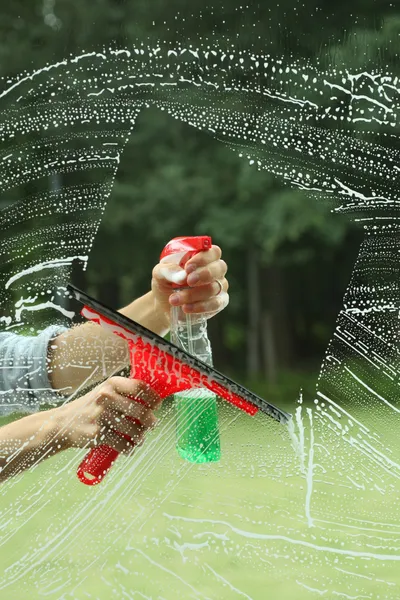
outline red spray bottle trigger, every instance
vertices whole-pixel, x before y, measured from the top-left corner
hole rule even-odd
[[[200,252],[208,250],[212,247],[212,240],[210,236],[188,236],[186,237],[177,237],[171,240],[164,248],[160,256],[160,262],[174,263],[183,269],[190,258],[191,258]],[[185,287],[186,283],[181,283],[177,281],[174,287]]]

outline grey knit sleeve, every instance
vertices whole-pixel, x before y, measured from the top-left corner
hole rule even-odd
[[[0,414],[8,414],[14,412],[33,412],[39,409],[41,403],[55,402],[59,397],[51,387],[48,375],[47,358],[49,341],[67,329],[57,326],[50,326],[36,336],[25,336],[7,332],[0,333]]]

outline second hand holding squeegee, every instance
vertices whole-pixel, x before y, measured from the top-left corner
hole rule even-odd
[[[292,416],[238,384],[209,365],[139,324],[99,302],[72,285],[68,285],[69,292],[83,304],[81,315],[126,340],[129,347],[131,367],[130,377],[148,383],[162,399],[179,392],[194,388],[205,388],[253,417],[259,410],[280,423],[287,424]],[[108,445],[98,445],[90,450],[78,468],[77,475],[81,482],[87,485],[95,485],[101,482],[117,458],[119,453]]]

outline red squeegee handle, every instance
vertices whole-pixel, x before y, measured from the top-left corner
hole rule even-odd
[[[130,378],[140,380],[150,385],[155,392],[163,399],[177,392],[192,388],[207,388],[211,391],[250,415],[257,414],[258,408],[232,392],[216,381],[211,379],[193,367],[158,347],[145,342],[140,336],[136,336],[135,342],[127,340],[130,348],[131,368]],[[81,482],[87,485],[95,485],[101,482],[117,458],[119,453],[108,445],[100,445],[90,450],[78,468],[77,475]],[[97,319],[93,309],[84,308],[82,312],[83,316],[90,316],[91,320],[103,325],[114,326],[113,322],[102,315],[97,314]],[[120,432],[115,432],[126,439],[132,441],[127,435]]]
[[[96,485],[102,481],[118,457],[119,452],[107,445],[101,444],[91,449],[78,467],[77,475],[81,482],[87,485]],[[139,380],[149,384],[153,383],[152,387],[155,390],[154,380],[150,377],[145,377],[142,375]],[[163,399],[169,395],[169,391],[167,390],[159,390],[159,396]],[[134,443],[130,437],[123,433],[116,431],[115,432],[132,443]],[[133,379],[138,379],[133,365],[130,377]],[[133,396],[130,400],[137,401]],[[130,419],[130,417],[125,418]]]

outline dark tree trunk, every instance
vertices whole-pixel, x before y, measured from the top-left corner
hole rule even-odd
[[[277,365],[278,361],[275,334],[273,323],[273,318],[270,311],[265,308],[262,312],[261,338],[262,342],[263,366],[264,375],[270,383],[275,383],[277,379]]]
[[[247,376],[254,377],[260,374],[261,367],[260,362],[260,297],[259,274],[259,269],[258,254],[254,248],[249,248],[247,255],[247,282],[248,304],[248,317],[247,340]]]
[[[270,265],[262,268],[263,306],[264,306],[262,323],[263,339],[263,358],[264,370],[266,377],[274,379],[278,371],[283,368],[289,367],[292,361],[293,351],[293,346],[289,314],[287,292],[287,284],[285,280],[285,272],[280,266]]]

